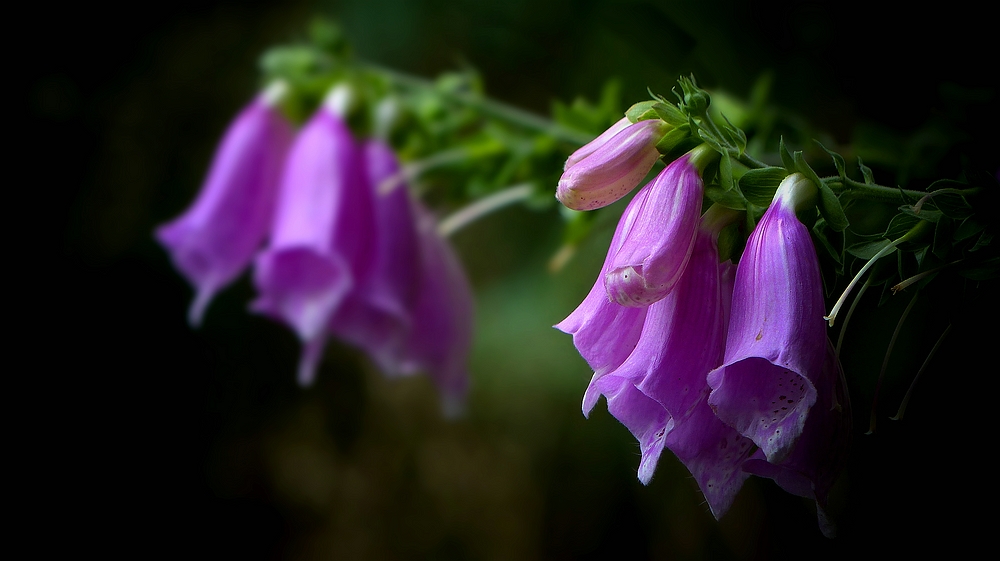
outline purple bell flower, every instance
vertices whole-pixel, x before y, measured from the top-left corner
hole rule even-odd
[[[601,394],[593,383],[602,376],[614,370],[626,360],[638,342],[647,313],[647,308],[632,308],[622,306],[610,300],[604,285],[604,279],[610,268],[613,257],[621,247],[626,235],[635,225],[636,220],[640,218],[639,212],[651,192],[647,187],[638,192],[626,208],[620,219],[612,238],[607,256],[595,284],[579,306],[567,317],[553,327],[573,336],[575,347],[594,372],[594,376],[583,402],[583,413],[587,417]]]
[[[248,265],[267,236],[271,223],[282,166],[293,137],[293,129],[274,106],[287,87],[280,81],[260,95],[244,109],[230,126],[218,147],[205,183],[194,204],[181,216],[157,229],[156,238],[169,252],[175,267],[194,286],[196,294],[189,311],[189,323],[199,325],[209,303],[216,293],[237,278]]]
[[[827,344],[822,286],[817,255],[808,231],[794,214],[799,204],[815,197],[816,187],[801,174],[792,174],[782,181],[770,206],[749,238],[737,270],[724,364],[707,375],[712,391],[708,401],[720,419],[754,442],[770,463],[777,464],[786,458],[799,440],[818,395],[817,386],[822,376]]]
[[[344,89],[334,90],[300,133],[290,151],[283,176],[270,244],[256,259],[254,280],[260,296],[251,305],[253,310],[285,323],[294,330],[304,345],[298,380],[304,385],[310,384],[328,336],[328,324],[354,289],[369,282],[375,260],[375,226],[373,191],[364,172],[362,154],[336,109],[344,103]]]
[[[700,173],[693,160],[709,153],[702,148],[696,148],[697,154],[686,154],[670,164],[643,190],[650,192],[636,212],[640,215],[626,233],[619,249],[615,252],[604,278],[609,298],[624,306],[646,306],[661,299],[669,293],[680,278],[691,256],[700,213],[704,189]]]
[[[760,449],[744,465],[744,470],[752,474],[772,479],[787,492],[816,501],[820,530],[828,537],[834,537],[836,528],[824,512],[829,492],[846,463],[847,454],[850,444],[852,415],[842,368],[832,344],[828,341],[824,364],[819,377],[815,382],[817,390],[817,399],[810,412],[798,442],[785,459],[777,463],[769,463]]]
[[[669,295],[649,307],[640,340],[628,359],[613,372],[593,381],[588,392],[598,391],[606,396],[610,412],[630,429],[639,442],[642,456],[638,473],[640,481],[647,484],[651,478],[663,447],[670,449],[692,473],[717,519],[726,512],[748,476],[741,468],[754,450],[753,443],[717,418],[707,402],[711,389],[706,380],[707,373],[723,362],[729,299],[732,291],[733,266],[728,261],[720,265],[717,247],[718,229],[709,223],[699,228],[692,258],[676,287]]]
[[[565,206],[574,210],[592,210],[612,204],[634,189],[650,170],[660,155],[655,147],[671,126],[657,118],[628,125],[608,139],[602,140],[603,135],[582,149],[595,148],[590,153],[571,164],[568,159],[566,168],[558,183],[556,197]],[[622,125],[620,120],[612,129]],[[569,158],[574,159],[575,154]]]

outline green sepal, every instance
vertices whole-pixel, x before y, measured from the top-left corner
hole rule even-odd
[[[726,126],[722,127],[722,131],[728,136],[728,139],[732,145],[735,145],[741,155],[745,152],[747,144],[747,138],[745,133],[740,128],[733,125],[727,117],[723,114],[722,116],[726,123]]]
[[[748,201],[758,206],[768,207],[772,201],[777,188],[782,180],[788,176],[788,171],[779,167],[768,167],[766,168],[748,170],[739,180],[739,188]]]
[[[654,105],[663,104],[656,100],[647,100],[633,104],[625,113],[630,122],[635,123],[644,120],[658,118],[658,113],[653,109]]]
[[[665,134],[658,142],[656,146],[657,150],[664,156],[671,154],[675,149],[686,141],[690,135],[690,129],[687,124],[674,128]]]
[[[830,187],[823,182],[812,168],[806,162],[800,150],[794,153],[793,158],[796,170],[815,183],[819,190],[818,207],[828,226],[836,231],[843,231],[849,226],[849,222],[837,197]]]
[[[793,157],[789,152],[783,141],[783,136],[779,138],[779,153],[781,158],[782,164],[789,174],[796,172],[796,166]]]
[[[719,177],[720,185],[725,191],[736,190],[736,186],[733,177],[732,160],[728,153],[723,152],[719,161]]]

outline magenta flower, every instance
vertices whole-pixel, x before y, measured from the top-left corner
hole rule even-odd
[[[445,413],[452,416],[460,412],[468,387],[467,363],[472,344],[474,303],[472,291],[461,264],[450,245],[437,231],[437,224],[432,215],[420,205],[416,203],[417,229],[420,246],[420,274],[418,294],[411,312],[411,327],[403,348],[400,369],[402,373],[422,371],[429,375],[441,392]]]
[[[613,235],[605,262],[592,289],[577,308],[568,317],[553,327],[573,336],[573,341],[578,351],[594,372],[594,381],[621,365],[632,352],[639,340],[648,309],[624,307],[610,300],[604,285],[604,278],[609,271],[613,257],[621,247],[627,233],[634,227],[650,191],[648,186],[638,192],[626,208]],[[593,382],[584,397],[583,410],[585,417],[592,410],[600,394]]]
[[[556,194],[557,199],[568,208],[575,210],[592,210],[614,203],[636,187],[650,170],[660,155],[655,146],[671,126],[658,119],[642,121],[626,126],[608,139],[603,135],[583,148],[585,155],[573,163],[568,160],[566,168],[558,183]],[[620,120],[612,129],[622,125]],[[579,151],[569,158],[574,160]]]
[[[293,136],[292,127],[273,105],[285,88],[280,82],[259,96],[243,110],[230,126],[217,149],[206,180],[194,204],[181,216],[157,229],[156,237],[169,252],[175,267],[194,286],[196,294],[189,311],[189,320],[192,325],[199,324],[208,305],[216,293],[236,279],[249,264],[270,229],[281,168]]]
[[[821,278],[816,252],[807,229],[796,217],[795,210],[800,203],[815,196],[816,187],[801,174],[794,174],[782,181],[769,208],[749,238],[737,270],[724,364],[707,376],[712,392],[708,401],[720,419],[754,442],[769,462],[775,464],[784,460],[793,449],[803,431],[812,408],[817,401],[817,386],[822,376],[827,344]]]
[[[831,343],[827,341],[824,365],[816,382],[817,398],[810,412],[798,442],[790,453],[782,461],[775,463],[768,462],[760,449],[744,465],[744,470],[752,474],[770,478],[789,493],[815,500],[821,530],[828,537],[834,537],[835,528],[824,512],[829,492],[846,463],[847,451],[849,447],[852,419],[842,368]]]
[[[349,130],[334,110],[340,90],[335,90],[300,133],[289,154],[281,184],[278,206],[269,247],[257,257],[254,280],[260,296],[252,303],[252,309],[289,325],[304,344],[298,379],[303,385],[311,382],[328,335],[327,325],[355,287],[366,286],[371,276],[375,259],[375,226],[373,193],[363,169],[362,155]]]
[[[636,211],[639,215],[632,226],[624,235],[624,239],[612,258],[604,279],[609,298],[624,306],[646,306],[661,299],[669,293],[680,278],[691,256],[702,203],[704,189],[699,170],[692,162],[693,155],[687,154],[668,165],[644,190],[650,192]]]
[[[381,140],[369,140],[363,146],[364,160],[369,186],[373,190],[376,240],[375,238],[373,271],[370,283],[355,289],[355,297],[347,298],[329,323],[329,331],[336,336],[361,348],[388,374],[400,374],[403,359],[404,346],[412,327],[412,313],[419,295],[421,269],[421,242],[417,229],[414,206],[405,184],[390,185],[391,190],[387,192],[381,186],[399,173],[399,163],[391,148]]]
[[[622,118],[593,140],[580,148],[568,157],[564,165],[564,171],[568,169],[587,156],[591,154],[606,143],[620,132],[632,124],[626,116]]]
[[[710,225],[699,229],[693,256],[676,287],[668,296],[650,306],[638,344],[627,360],[613,372],[595,380],[587,392],[598,391],[606,396],[610,412],[630,429],[639,442],[642,456],[637,476],[645,484],[650,481],[663,448],[668,448],[684,463],[698,483],[714,515],[719,518],[726,512],[748,475],[740,468],[753,452],[753,443],[717,418],[707,403],[710,388],[706,380],[708,372],[723,362],[728,302],[731,294],[733,266],[728,262],[720,264],[716,246],[717,230]]]

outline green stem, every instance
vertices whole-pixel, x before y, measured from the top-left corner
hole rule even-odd
[[[449,237],[462,228],[491,213],[514,203],[528,198],[533,193],[533,186],[529,183],[523,183],[499,190],[462,208],[440,221],[438,228],[439,233],[444,237]]]
[[[848,178],[844,180],[838,176],[824,177],[822,181],[836,191],[843,191],[864,199],[893,204],[905,203],[906,201],[900,194],[917,199],[920,199],[928,195],[929,192],[903,189],[874,184],[869,184]],[[974,194],[979,190],[976,188],[955,191],[962,196]]]
[[[768,167],[771,167],[767,164],[754,158],[745,152],[743,152],[737,156],[737,160],[742,164],[748,168],[755,169],[760,169]]]
[[[518,125],[530,129],[547,134],[558,139],[576,145],[581,146],[592,140],[592,136],[569,129],[542,117],[509,105],[490,99],[466,93],[441,91],[437,89],[432,81],[402,73],[369,63],[362,63],[365,67],[385,76],[400,86],[434,91],[443,97],[452,101],[470,106],[492,116]]]

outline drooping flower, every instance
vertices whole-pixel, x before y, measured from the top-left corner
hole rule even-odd
[[[760,449],[744,465],[744,470],[752,474],[773,479],[777,484],[789,493],[815,500],[820,528],[827,537],[835,537],[835,527],[825,513],[828,495],[836,480],[845,465],[850,441],[852,415],[842,368],[833,346],[828,339],[823,368],[815,383],[817,390],[817,399],[810,412],[798,442],[793,449],[782,461],[775,463],[768,462]]]
[[[339,116],[348,94],[343,89],[335,88],[300,133],[289,154],[283,176],[270,244],[256,259],[254,280],[260,296],[252,303],[252,309],[289,325],[303,342],[303,352],[299,370],[299,382],[306,385],[310,384],[328,336],[328,323],[354,288],[369,283],[375,260],[373,192],[364,173],[362,155],[349,130]]]
[[[293,136],[292,127],[274,106],[288,88],[279,81],[270,87],[243,110],[230,126],[217,149],[206,180],[194,204],[181,216],[157,229],[156,237],[170,253],[174,265],[195,288],[196,294],[189,310],[189,320],[192,325],[199,324],[208,305],[216,293],[237,278],[250,263],[254,255],[266,238],[271,225],[282,166]]]
[[[567,167],[558,183],[556,194],[557,199],[568,208],[575,210],[591,210],[612,204],[634,189],[646,175],[660,156],[655,144],[670,130],[670,125],[658,119],[642,121],[626,126],[608,139],[600,137],[587,146],[594,146],[593,151],[571,164],[567,160]],[[620,120],[612,129],[621,125]]]
[[[621,247],[626,235],[640,217],[639,211],[650,194],[648,186],[638,192],[626,208],[620,219],[612,238],[606,259],[593,287],[578,307],[567,317],[553,327],[573,336],[575,347],[594,372],[593,379],[583,401],[583,412],[586,417],[599,399],[600,392],[594,384],[597,379],[621,365],[628,357],[638,342],[647,313],[647,308],[625,307],[610,300],[604,285],[604,279],[610,268],[613,257]]]
[[[421,268],[421,242],[417,227],[414,207],[406,184],[394,184],[388,192],[381,187],[385,182],[396,177],[399,171],[399,163],[391,148],[383,140],[369,139],[363,143],[363,159],[367,175],[367,184],[372,189],[374,201],[375,233],[374,261],[371,281],[362,286],[354,286],[355,297],[347,298],[329,323],[329,331],[334,335],[363,349],[386,374],[400,374],[403,357],[403,347],[412,328],[412,312],[419,294]]]
[[[695,161],[716,153],[703,146],[669,164],[645,189],[650,192],[636,211],[639,215],[630,229],[625,233],[620,248],[615,252],[604,278],[607,293],[612,300],[623,306],[646,306],[666,296],[681,277],[690,258],[695,240],[704,189],[700,173]]]
[[[400,369],[402,373],[425,372],[435,383],[441,393],[445,414],[453,417],[460,412],[468,389],[468,375],[467,364],[472,342],[474,301],[471,288],[460,262],[449,243],[438,233],[436,219],[415,200],[417,231],[420,244],[420,272],[418,293],[411,312],[411,328],[403,347]]]
[[[708,383],[713,389],[708,401],[719,418],[755,443],[769,462],[776,464],[785,459],[798,441],[817,398],[817,386],[822,376],[827,343],[821,280],[817,255],[808,231],[794,213],[800,204],[815,197],[816,187],[801,174],[792,174],[782,181],[769,208],[751,235],[738,266],[732,302],[732,313],[723,365],[709,374]]]
[[[642,457],[637,475],[644,484],[649,482],[663,448],[668,448],[684,463],[698,483],[714,515],[719,518],[726,512],[748,476],[740,467],[753,451],[753,443],[717,418],[707,403],[710,388],[705,378],[709,371],[721,364],[723,358],[728,308],[727,302],[731,295],[733,266],[729,261],[720,264],[717,247],[718,223],[706,214],[707,219],[699,229],[693,255],[675,289],[667,296],[649,307],[639,342],[626,361],[613,372],[593,381],[588,392],[598,391],[606,396],[610,412],[630,429],[639,442]]]

